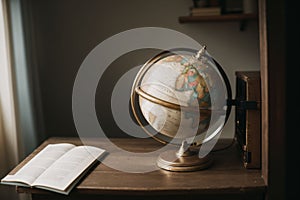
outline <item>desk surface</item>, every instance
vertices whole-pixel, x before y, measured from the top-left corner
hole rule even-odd
[[[183,195],[187,194],[192,195],[227,194],[231,193],[238,194],[254,194],[262,197],[265,192],[266,188],[265,184],[261,176],[261,170],[248,170],[244,168],[235,145],[225,150],[213,153],[214,162],[212,166],[206,170],[191,172],[171,172],[159,169],[155,171],[146,173],[127,173],[110,168],[102,163],[97,164],[83,179],[71,193],[71,196],[83,194],[98,195],[162,195]],[[162,146],[161,144],[152,139],[110,139],[115,144],[129,151],[137,152],[152,151]],[[48,144],[66,142],[78,145],[82,144],[78,138],[50,138],[43,143],[31,154],[16,167],[10,174],[14,173],[27,162],[43,148]],[[17,191],[21,193],[29,193],[35,195],[41,194],[46,195],[56,195],[44,190],[29,188],[17,187]],[[107,143],[99,141],[96,144],[92,139],[89,144],[108,149]],[[225,141],[220,141],[221,145]]]

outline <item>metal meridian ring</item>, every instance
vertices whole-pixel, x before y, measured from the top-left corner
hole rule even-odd
[[[197,112],[198,108],[201,111],[208,110],[206,111],[211,111],[211,108],[203,107],[183,106],[173,103],[169,102],[153,96],[144,92],[140,87],[136,87],[138,88],[135,88],[135,92],[140,96],[149,101],[162,106],[176,110],[188,112]]]

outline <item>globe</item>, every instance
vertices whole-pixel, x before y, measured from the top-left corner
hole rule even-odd
[[[190,146],[197,147],[211,140],[215,137],[220,134],[229,116],[231,108],[227,102],[231,97],[231,92],[228,79],[220,65],[209,55],[205,46],[198,51],[190,49],[175,49],[163,52],[148,60],[138,72],[134,81],[131,94],[131,104],[134,115],[137,121],[150,136],[163,143],[171,143],[177,145],[181,145],[181,149],[171,157],[175,160],[181,156],[189,156],[193,155],[198,161],[194,162],[189,157],[189,162],[196,164],[203,165],[202,161],[189,151]],[[160,157],[160,167],[170,169],[169,164],[174,162],[165,161],[171,158],[164,158]],[[177,167],[175,171],[181,171],[180,163],[174,163]],[[184,167],[188,163],[182,163]],[[190,168],[195,170],[195,167]]]

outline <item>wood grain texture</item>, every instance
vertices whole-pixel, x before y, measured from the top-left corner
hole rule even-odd
[[[268,184],[268,159],[269,139],[268,141],[269,128],[268,124],[269,118],[269,97],[268,90],[269,86],[268,81],[269,83],[268,74],[268,60],[267,47],[268,43],[267,38],[267,25],[266,6],[266,2],[265,0],[261,0],[260,2],[259,0],[259,27],[260,49],[260,60],[261,82],[261,95],[262,101],[261,114],[262,122],[261,120],[262,130],[262,177],[263,177],[266,184]]]
[[[267,39],[268,43],[267,48],[268,63],[267,67],[268,73],[268,90],[269,119],[268,124],[269,128],[268,139],[269,143],[268,150],[268,177],[268,194],[270,199],[286,199],[286,141],[287,129],[286,125],[287,121],[286,109],[287,103],[286,97],[287,91],[286,85],[287,81],[286,72],[287,67],[286,52],[287,52],[286,45],[286,31],[281,31],[286,29],[287,22],[286,19],[285,7],[287,2],[284,0],[278,0],[275,5],[273,0],[267,0],[266,9],[267,7]]]
[[[237,147],[234,145],[225,150],[213,153],[214,163],[210,168],[202,171],[190,172],[171,172],[158,169],[155,171],[147,173],[127,173],[110,168],[102,163],[98,163],[84,178],[71,193],[72,196],[88,194],[93,196],[98,195],[188,195],[199,195],[197,194],[209,195],[236,194],[234,195],[256,194],[261,197],[265,192],[266,187],[262,178],[260,170],[245,170],[238,154]],[[111,139],[112,142],[121,148],[135,152],[143,152],[152,151],[163,146],[161,144],[152,139],[127,139]],[[10,173],[13,173],[31,159],[37,153],[48,144],[55,143],[68,142],[78,145],[82,144],[78,138],[50,138],[38,147],[31,155],[18,165],[16,169]],[[44,190],[21,187],[17,187],[17,191],[21,193],[29,193],[38,198],[40,195],[61,196]],[[101,147],[105,149],[110,147],[103,141],[90,140],[89,145],[93,145]],[[218,143],[216,148],[220,148],[230,144],[231,141],[223,140]],[[112,151],[108,156],[114,155]],[[116,158],[115,162],[118,162],[118,158]],[[149,163],[154,160],[149,159]]]
[[[261,77],[262,83],[262,174],[265,181],[268,186],[268,199],[286,199],[286,189],[287,189],[285,181],[286,175],[286,149],[287,121],[286,108],[288,103],[286,99],[287,91],[286,85],[287,81],[286,73],[287,67],[286,30],[287,23],[286,16],[286,6],[287,2],[283,0],[276,1],[276,2],[269,0],[261,0],[259,3],[259,20],[260,42]]]

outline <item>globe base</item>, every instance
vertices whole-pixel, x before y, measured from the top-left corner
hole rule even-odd
[[[180,172],[184,172],[202,170],[207,168],[212,165],[213,160],[211,155],[209,154],[203,158],[199,158],[198,154],[199,153],[194,151],[190,151],[188,147],[188,150],[183,153],[185,154],[180,154],[180,149],[179,151],[175,150],[169,150],[162,153],[160,155],[157,160],[157,166],[165,170],[172,171]]]

